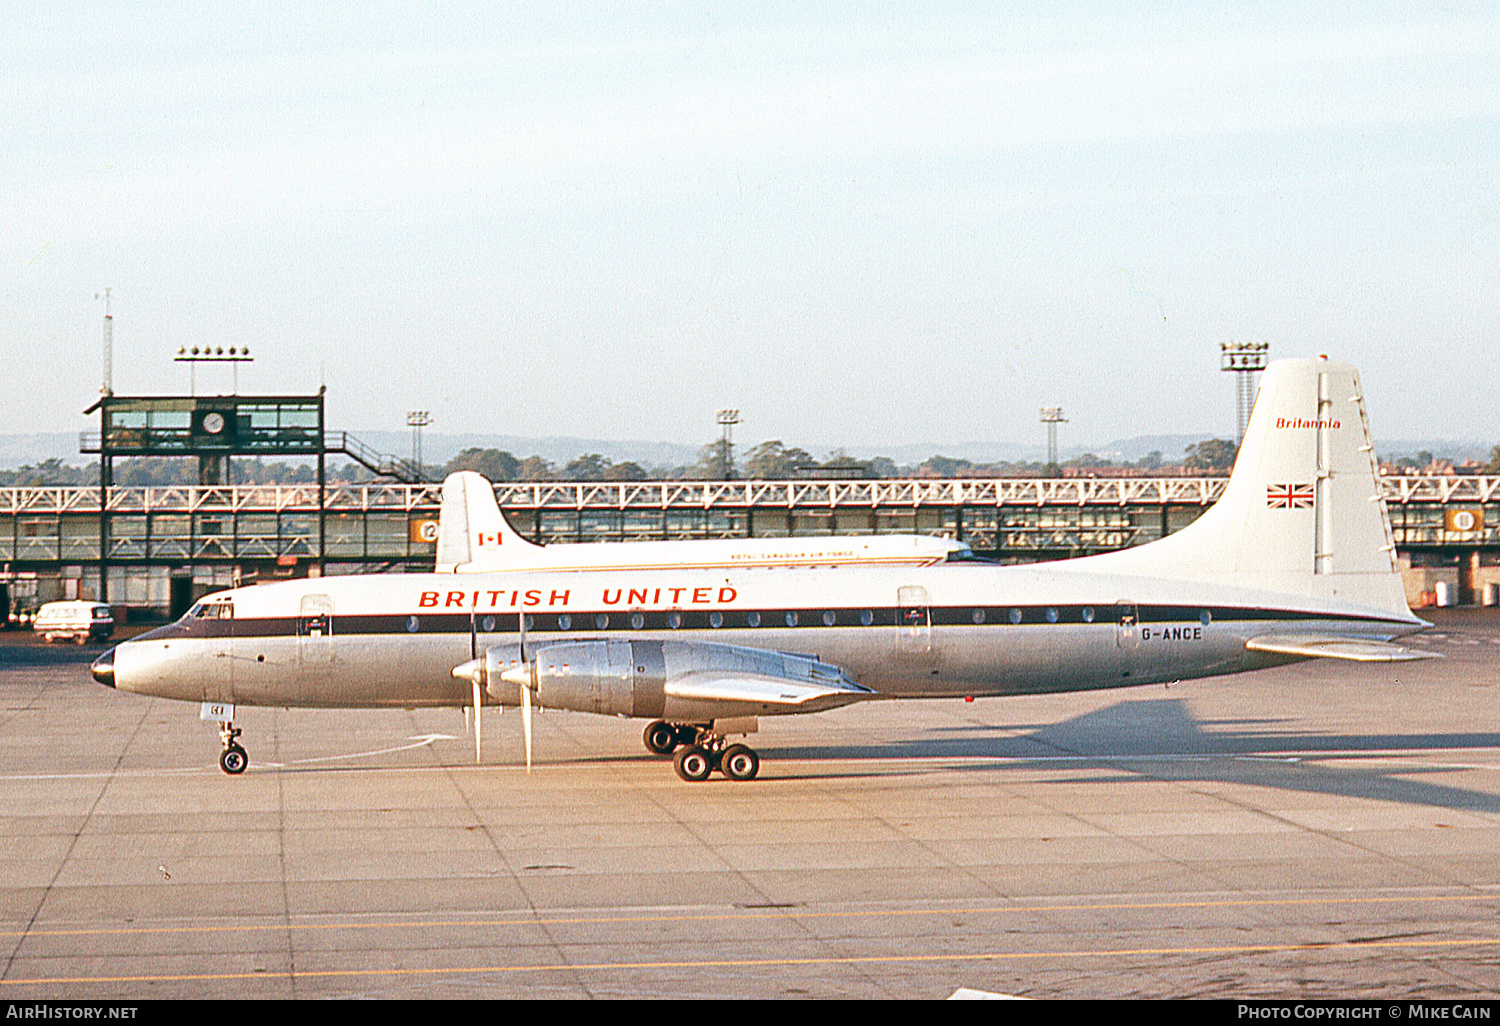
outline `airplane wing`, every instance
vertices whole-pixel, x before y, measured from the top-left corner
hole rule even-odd
[[[806,655],[716,643],[651,640],[575,639],[537,646],[528,663],[517,643],[488,646],[483,657],[453,667],[453,676],[484,687],[498,699],[514,696],[517,685],[530,690],[545,706],[614,713],[632,708],[642,693],[698,704],[698,709],[711,709],[714,704],[772,706],[789,713],[818,711],[873,696],[875,692],[851,679],[841,668]]]
[[[782,677],[743,672],[715,670],[699,670],[678,675],[666,681],[664,689],[667,695],[678,698],[705,701],[752,702],[794,707],[819,699],[842,695],[867,695],[873,692],[844,678],[815,680],[792,680]]]
[[[1332,658],[1364,662],[1385,662],[1408,661],[1432,658],[1442,658],[1441,654],[1404,648],[1393,643],[1323,635],[1282,634],[1257,637],[1246,642],[1246,649],[1253,651],[1308,657]]]

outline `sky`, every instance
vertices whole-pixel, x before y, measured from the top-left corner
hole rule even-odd
[[[238,375],[242,392],[307,392],[327,383],[330,427],[400,430],[407,409],[430,410],[433,431],[703,442],[716,435],[715,410],[739,408],[738,440],[819,446],[1044,439],[1038,407],[1064,407],[1063,444],[1149,434],[1234,433],[1233,383],[1218,368],[1221,341],[1269,341],[1273,357],[1328,354],[1360,367],[1376,437],[1500,439],[1496,365],[1500,341],[1500,8],[1464,0],[1423,4],[1190,3],[784,4],[582,4],[0,3],[0,351],[5,367],[0,433],[81,430],[100,383],[101,290],[111,287],[117,394],[186,390],[178,345],[248,345],[257,359]],[[199,391],[228,391],[226,368],[200,368]]]

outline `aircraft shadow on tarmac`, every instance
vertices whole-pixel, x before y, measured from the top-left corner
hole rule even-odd
[[[914,759],[985,758],[1024,760],[1076,758],[1075,766],[1086,766],[1093,760],[1111,763],[1110,775],[1059,777],[1057,784],[1120,782],[1119,771],[1137,774],[1139,779],[1237,783],[1297,791],[1467,811],[1500,812],[1500,794],[1464,789],[1410,778],[1453,771],[1445,767],[1377,768],[1376,760],[1390,758],[1392,752],[1438,749],[1500,749],[1500,732],[1369,734],[1333,734],[1274,730],[1275,720],[1194,721],[1182,700],[1125,701],[1059,723],[1040,725],[972,726],[940,728],[926,736],[864,744],[777,748],[768,744],[762,751],[767,758],[833,760],[852,758]],[[1326,764],[1317,753],[1336,753],[1341,760],[1367,760],[1367,765],[1337,766]],[[993,772],[996,767],[984,763],[943,767],[947,771],[980,770]]]

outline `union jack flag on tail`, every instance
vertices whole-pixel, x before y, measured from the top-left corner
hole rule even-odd
[[[1309,483],[1268,484],[1266,500],[1267,507],[1273,509],[1313,509],[1315,497],[1314,485]]]

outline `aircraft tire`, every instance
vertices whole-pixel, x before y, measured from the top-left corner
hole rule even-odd
[[[672,725],[659,720],[649,723],[645,729],[643,736],[645,747],[650,751],[659,755],[670,755],[681,745],[677,729]]]
[[[714,767],[714,761],[707,750],[697,745],[689,745],[677,751],[673,761],[675,771],[682,780],[689,782],[701,782],[707,779]]]
[[[219,762],[222,772],[231,775],[238,775],[243,773],[248,766],[248,757],[246,752],[240,745],[231,745],[223,750],[219,758]]]
[[[747,781],[755,778],[758,772],[760,760],[754,750],[744,744],[734,744],[725,749],[721,756],[721,769],[725,776],[732,780]]]

